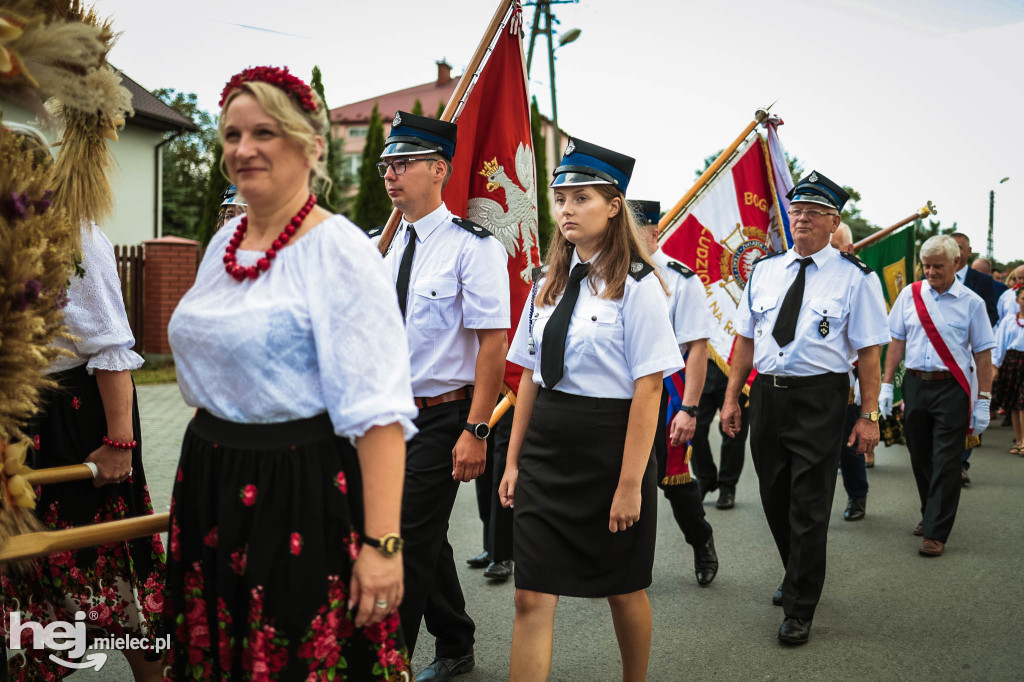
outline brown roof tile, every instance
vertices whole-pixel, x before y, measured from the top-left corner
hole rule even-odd
[[[127,123],[154,130],[194,132],[199,130],[198,126],[187,117],[181,114],[127,76],[123,71],[115,68],[122,78],[122,84],[128,89],[132,96],[132,105],[135,111],[135,115]]]

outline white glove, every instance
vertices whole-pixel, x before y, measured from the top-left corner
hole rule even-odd
[[[882,383],[878,400],[879,410],[882,416],[887,418],[892,415],[893,407],[893,384],[889,383]]]
[[[973,435],[979,435],[987,429],[990,423],[990,401],[987,399],[980,399],[975,403],[972,417]]]

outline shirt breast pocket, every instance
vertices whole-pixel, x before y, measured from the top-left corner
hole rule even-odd
[[[764,334],[770,319],[774,319],[777,314],[778,296],[755,296],[751,302],[751,311],[754,323],[756,336],[760,337]]]
[[[966,347],[969,333],[969,328],[959,324],[947,323],[947,328],[949,331],[951,339],[954,343],[963,347]]]
[[[810,324],[816,329],[817,336],[821,338],[831,338],[837,336],[842,328],[843,314],[843,303],[837,299],[820,297],[811,299],[809,306],[813,314]]]
[[[413,325],[420,329],[450,329],[456,324],[456,297],[458,293],[458,281],[453,278],[425,278],[417,281],[414,286],[415,304],[415,311],[412,319]]]
[[[619,307],[614,301],[592,300],[581,305],[575,313],[571,325],[570,334],[573,340],[572,347],[574,351],[590,355],[598,355],[616,346],[622,347],[624,343],[624,332]]]

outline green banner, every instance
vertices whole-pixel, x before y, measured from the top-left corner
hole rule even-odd
[[[881,281],[882,290],[889,310],[901,290],[914,280],[915,225],[911,223],[877,242],[866,247],[858,252],[857,256],[872,268]],[[894,379],[894,404],[899,404],[902,400],[901,386],[905,367],[902,362]],[[884,371],[887,346],[882,351],[882,367]]]

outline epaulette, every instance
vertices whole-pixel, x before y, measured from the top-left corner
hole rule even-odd
[[[786,251],[781,250],[766,254],[756,259],[753,264],[755,265],[760,262],[786,253]]]
[[[630,266],[629,271],[629,275],[632,276],[635,280],[639,281],[649,274],[654,271],[654,267],[645,261],[634,261]]]
[[[689,278],[696,273],[681,263],[673,260],[668,260],[667,267],[675,271],[685,278]]]
[[[385,228],[385,224],[368,230],[367,229],[366,233],[368,237],[372,238],[380,236],[383,232]]]
[[[864,274],[872,274],[873,270],[865,263],[854,255],[846,252],[840,252],[841,256],[858,267]]]
[[[490,231],[472,221],[461,217],[453,216],[451,221],[456,225],[480,238],[493,236]]]

